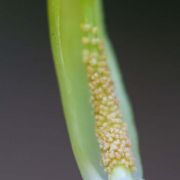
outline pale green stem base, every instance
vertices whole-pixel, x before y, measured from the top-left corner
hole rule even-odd
[[[132,178],[131,173],[129,171],[122,167],[116,167],[113,171],[111,175],[109,176],[109,180],[134,180],[134,178]]]

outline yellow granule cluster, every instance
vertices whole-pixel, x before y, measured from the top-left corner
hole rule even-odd
[[[96,134],[99,144],[101,152],[102,159],[102,163],[106,171],[110,174],[115,167],[120,165],[125,167],[131,170],[135,170],[135,164],[133,156],[131,152],[131,144],[130,140],[128,136],[127,128],[127,124],[122,120],[122,115],[119,109],[119,102],[116,96],[115,91],[114,85],[108,65],[106,59],[104,44],[101,38],[99,37],[98,28],[87,24],[81,26],[83,34],[82,40],[83,48],[83,59],[87,71],[88,81],[90,89],[92,105],[94,114],[96,121]]]

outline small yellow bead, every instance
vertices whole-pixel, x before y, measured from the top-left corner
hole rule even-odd
[[[91,42],[93,46],[94,45],[98,45],[99,41],[100,41],[99,38],[92,38]]]
[[[90,43],[90,39],[88,37],[84,37],[82,38],[82,42],[84,45],[88,45]]]
[[[82,24],[81,26],[81,30],[84,32],[89,32],[91,29],[91,25],[89,24]]]
[[[93,27],[92,29],[92,33],[95,35],[97,35],[98,31],[98,28],[97,27]]]

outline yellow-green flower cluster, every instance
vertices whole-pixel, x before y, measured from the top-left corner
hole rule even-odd
[[[83,24],[81,28],[83,33],[82,41],[83,49],[83,56],[82,58],[86,68],[91,97],[92,104],[94,116],[96,120],[96,134],[99,144],[101,152],[102,162],[105,170],[110,174],[116,166],[123,166],[131,170],[135,170],[135,165],[134,158],[131,151],[131,143],[128,134],[127,124],[123,121],[122,116],[120,109],[119,102],[116,96],[114,84],[111,75],[107,62],[107,58],[103,41],[99,35],[99,29],[95,26],[85,23],[87,24]]]

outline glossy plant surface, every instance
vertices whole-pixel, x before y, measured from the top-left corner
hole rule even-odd
[[[134,124],[132,112],[129,103],[123,84],[121,75],[115,57],[105,31],[103,23],[102,9],[101,0],[48,0],[48,9],[50,33],[53,54],[57,77],[60,89],[64,111],[71,143],[76,160],[82,176],[84,180],[104,180],[109,179],[116,180],[120,179],[125,180],[133,179],[138,180],[142,179],[142,171],[138,148],[138,143],[136,131]],[[107,173],[101,163],[102,159],[102,155],[99,147],[96,128],[96,124],[97,120],[93,113],[93,107],[91,99],[91,93],[88,79],[88,75],[83,58],[83,54],[86,42],[87,39],[84,39],[84,32],[82,29],[82,24],[88,24],[98,28],[98,36],[103,42],[107,65],[114,85],[116,97],[120,104],[119,109],[123,117],[123,122],[127,124],[128,132],[128,136],[131,142],[131,148],[135,161],[135,170],[133,170],[128,167],[124,167],[123,164],[113,168],[111,173]]]

